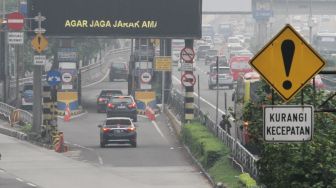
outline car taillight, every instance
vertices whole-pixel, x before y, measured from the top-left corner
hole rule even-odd
[[[134,132],[136,130],[135,127],[130,127],[126,130],[129,132]]]
[[[133,104],[129,104],[128,107],[131,108],[136,108],[136,103],[131,103]]]
[[[110,130],[110,128],[103,128],[103,132],[106,133],[108,133]]]
[[[109,108],[113,108],[114,106],[112,103],[108,103],[107,107]]]
[[[105,100],[103,98],[99,98],[99,102],[103,102]]]

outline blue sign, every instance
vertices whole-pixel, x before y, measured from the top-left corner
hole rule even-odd
[[[254,19],[258,21],[268,21],[269,18],[273,16],[273,12],[270,0],[253,0],[252,3],[252,10]]]
[[[55,86],[59,83],[61,82],[61,75],[59,71],[52,70],[47,73],[47,78],[46,78],[49,85],[51,86]]]

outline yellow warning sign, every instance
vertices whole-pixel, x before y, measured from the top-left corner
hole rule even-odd
[[[40,53],[46,49],[48,45],[48,40],[41,34],[37,34],[34,38],[31,43],[32,43],[32,47],[38,52]]]
[[[313,48],[295,31],[293,27],[288,24],[261,50],[251,59],[250,64],[268,83],[272,87],[277,91],[284,100],[288,101],[298,92],[322,69],[325,64],[325,62]]]
[[[172,67],[171,69],[172,64],[172,60],[171,56],[157,56],[159,57],[155,57],[155,70],[158,71],[171,71]]]

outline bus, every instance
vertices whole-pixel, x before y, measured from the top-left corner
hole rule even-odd
[[[251,58],[250,56],[234,56],[230,58],[229,62],[231,73],[235,82],[236,80],[237,82],[239,75],[243,75],[246,73],[251,72],[253,71],[252,67],[248,63]]]
[[[210,36],[213,40],[214,34],[215,36],[215,31],[213,26],[209,25],[202,25],[202,38],[205,36]]]
[[[336,53],[336,33],[318,33],[314,35],[313,40],[313,45],[318,52],[324,54],[331,54]]]
[[[248,125],[247,121],[243,118],[243,109],[246,104],[251,101],[255,101],[259,100],[259,97],[257,91],[261,85],[260,79],[260,75],[256,72],[250,72],[243,75],[239,75],[239,77],[237,81],[237,86],[235,90],[233,95],[234,107],[234,111],[236,122],[238,126],[236,127],[237,137],[241,142],[241,143],[246,144],[249,142]]]

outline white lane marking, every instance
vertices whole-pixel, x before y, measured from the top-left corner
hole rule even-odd
[[[151,121],[156,129],[157,131],[164,140],[168,142],[167,140],[158,126],[156,122],[157,121]]]
[[[102,79],[96,82],[83,86],[82,87],[82,88],[86,88],[97,84],[102,82],[103,81],[109,76],[110,70],[110,68]]]
[[[98,158],[100,165],[103,165],[103,161],[102,157],[98,156]]]
[[[202,97],[200,97],[201,100],[206,103],[214,109],[216,110],[216,106],[215,106],[206,100]],[[175,76],[173,76],[173,78],[176,82],[180,84],[180,80]],[[218,109],[219,112],[223,114],[225,114],[225,112],[220,109]],[[197,97],[198,97],[198,94],[194,92],[193,94]]]
[[[90,151],[94,151],[94,149],[85,147],[78,144],[73,144],[73,145],[78,147],[81,148],[86,149]]]
[[[17,178],[15,179],[21,182],[23,182],[23,180],[19,178]]]
[[[27,183],[28,185],[33,187],[37,187],[37,185],[31,183]]]
[[[0,169],[1,174],[2,173],[5,173],[5,170]]]

